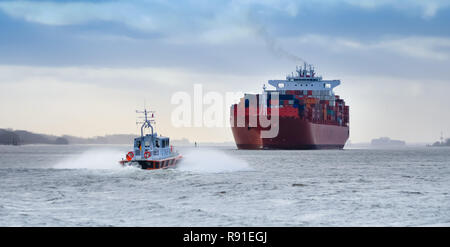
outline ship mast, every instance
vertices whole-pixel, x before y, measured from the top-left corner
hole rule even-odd
[[[144,121],[142,122],[141,129],[141,138],[145,137],[144,136],[144,128],[151,128],[151,132],[152,136],[153,139],[154,132],[153,128],[152,123],[156,123],[155,122],[153,118],[154,118],[154,111],[147,111],[145,108],[144,111],[137,111],[136,109],[136,113],[143,113],[144,115]],[[147,115],[151,113],[151,116],[149,116]],[[138,121],[137,123],[139,123]]]

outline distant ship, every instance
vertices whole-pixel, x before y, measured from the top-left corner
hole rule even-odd
[[[444,139],[444,136],[442,131],[441,134],[440,141],[438,141],[434,142],[432,145],[428,145],[426,146],[439,147],[450,147],[450,138]]]
[[[276,89],[267,91],[265,85],[262,94],[245,94],[238,104],[232,105],[230,111],[230,120],[233,136],[238,149],[342,149],[349,137],[349,108],[339,96],[334,94],[333,89],[340,84],[340,80],[323,80],[321,76],[316,76],[314,68],[305,63],[303,68],[297,66],[296,74],[287,75],[286,80],[271,80],[267,82]],[[278,133],[275,137],[265,138],[261,134],[266,128],[262,127],[259,120],[263,117],[270,120],[271,111],[279,113]],[[241,125],[237,120],[241,118]]]
[[[406,142],[405,141],[397,140],[393,140],[388,137],[382,137],[380,138],[371,140],[371,146],[378,147],[399,147],[406,146]]]
[[[137,113],[144,113],[144,120],[141,127],[141,136],[134,139],[134,144],[133,151],[128,152],[126,155],[126,160],[122,159],[119,163],[124,166],[135,166],[146,170],[161,169],[173,167],[179,162],[182,157],[179,153],[175,151],[172,145],[170,145],[170,140],[168,137],[158,136],[156,132],[154,132],[152,124],[154,114],[146,110]],[[144,134],[144,129],[149,128],[151,129],[151,134]],[[151,113],[150,118],[148,115]]]

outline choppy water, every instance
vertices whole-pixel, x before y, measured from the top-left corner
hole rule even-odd
[[[116,162],[129,150],[127,146],[39,146],[0,146],[0,226],[393,226],[450,225],[450,148],[417,148],[390,150],[298,151],[244,151],[231,148],[179,148],[186,158],[177,169],[146,171],[133,168],[121,168]]]

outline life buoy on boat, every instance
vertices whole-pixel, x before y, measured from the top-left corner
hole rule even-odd
[[[134,153],[130,151],[130,152],[127,153],[126,158],[128,161],[131,161],[134,156]]]
[[[151,153],[147,151],[144,153],[144,158],[147,159],[150,157],[151,157]]]

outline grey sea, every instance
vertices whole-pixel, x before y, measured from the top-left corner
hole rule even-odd
[[[233,147],[220,147],[178,148],[185,158],[176,169],[146,171],[135,168],[121,168],[117,162],[129,150],[129,146],[49,145],[30,145],[26,146],[0,146],[0,226],[450,226],[450,149],[421,147],[390,150],[351,149],[322,151],[253,151],[237,150]]]

